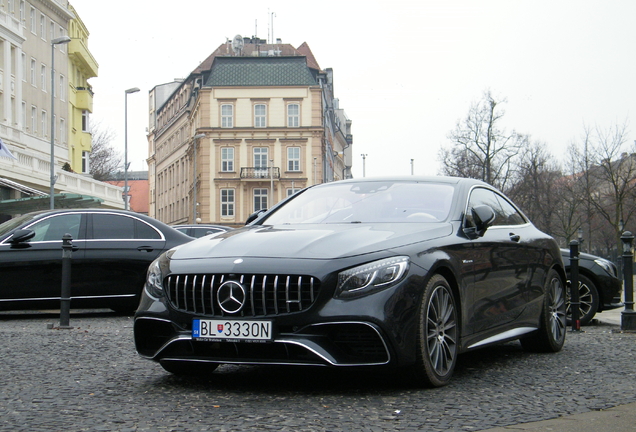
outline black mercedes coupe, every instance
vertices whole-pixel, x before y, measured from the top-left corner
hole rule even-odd
[[[213,237],[205,237],[177,247],[161,255],[150,266],[140,305],[135,315],[134,330],[136,349],[141,356],[159,362],[167,371],[177,374],[208,374],[221,364],[323,365],[336,367],[399,366],[410,379],[426,386],[443,386],[451,379],[459,353],[518,338],[525,350],[557,353],[563,346],[566,332],[565,273],[560,251],[554,239],[535,228],[523,213],[501,193],[485,183],[470,179],[413,176],[405,178],[367,178],[340,181],[312,186],[252,218],[245,227]]]

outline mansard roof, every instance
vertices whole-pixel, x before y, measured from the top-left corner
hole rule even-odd
[[[205,85],[210,86],[304,86],[317,85],[316,71],[308,68],[306,56],[298,56],[282,57],[274,56],[272,57],[216,57]]]

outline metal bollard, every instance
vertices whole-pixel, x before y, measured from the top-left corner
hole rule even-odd
[[[59,328],[66,329],[74,328],[69,325],[70,319],[70,309],[71,295],[70,291],[71,283],[71,260],[73,247],[72,242],[72,236],[67,233],[62,238],[62,247],[63,251],[62,256],[62,281],[61,288],[60,311],[60,323]]]
[[[571,315],[572,331],[581,331],[580,312],[579,274],[579,242],[575,240],[570,242],[570,305]]]
[[[621,235],[621,240],[623,243],[623,266],[624,284],[625,308],[621,315],[621,330],[628,330],[632,331],[636,330],[636,313],[634,310],[633,285],[633,258],[632,245],[634,237],[630,231],[626,231]]]

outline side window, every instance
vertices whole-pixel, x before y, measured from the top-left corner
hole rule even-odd
[[[33,242],[42,241],[61,241],[63,236],[67,233],[71,235],[74,240],[80,239],[80,229],[82,214],[64,214],[62,215],[54,216],[38,222],[37,222],[28,228],[32,230],[37,234],[29,241]]]
[[[493,225],[504,225],[503,220],[503,212],[495,193],[487,189],[481,188],[475,188],[471,193],[465,213],[465,227],[471,227],[475,226],[471,210],[473,208],[480,205],[487,205],[491,207],[495,213],[496,216]]]
[[[135,238],[140,239],[161,239],[161,237],[157,230],[148,224],[139,220],[135,220],[135,224],[136,234]]]
[[[125,216],[110,214],[93,214],[93,239],[135,239],[135,234],[134,225],[135,219]]]
[[[521,225],[526,223],[526,221],[522,215],[518,212],[514,206],[507,201],[504,197],[497,195],[497,198],[500,204],[502,211],[502,215],[504,220],[502,225]]]
[[[151,226],[134,218],[126,216],[113,214],[93,214],[93,239],[161,239],[160,234]]]
[[[526,223],[522,215],[503,197],[490,190],[482,188],[475,188],[471,193],[466,211],[465,222],[466,227],[474,226],[474,222],[472,219],[471,208],[480,205],[489,205],[494,211],[496,216],[493,226],[519,225]]]

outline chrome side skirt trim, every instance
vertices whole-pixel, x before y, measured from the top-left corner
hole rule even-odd
[[[496,342],[502,341],[507,339],[511,339],[537,330],[537,327],[519,327],[521,328],[512,329],[504,332],[485,339],[474,344],[469,346],[468,349],[470,349]]]

